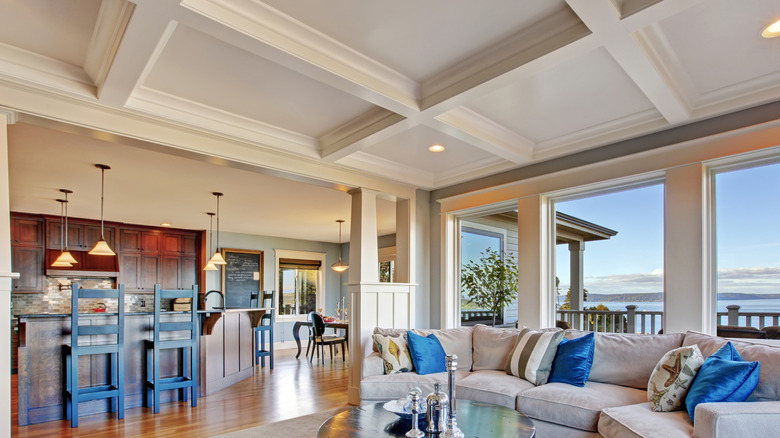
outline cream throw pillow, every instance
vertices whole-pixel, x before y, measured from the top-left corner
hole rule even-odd
[[[559,329],[552,331],[537,331],[524,327],[517,336],[517,341],[507,361],[505,368],[506,373],[525,379],[537,386],[547,383],[557,349],[564,335],[563,331]]]
[[[377,334],[373,334],[373,341],[384,363],[385,374],[392,374],[413,371],[413,363],[410,355],[407,341],[405,335],[388,336]]]
[[[697,345],[681,347],[667,352],[659,361],[650,377],[648,384],[648,400],[653,411],[660,412],[669,412],[682,409],[689,389],[697,373],[704,362],[704,358]]]

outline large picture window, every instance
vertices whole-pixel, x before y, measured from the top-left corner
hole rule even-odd
[[[298,251],[276,250],[277,276],[277,305],[279,318],[305,316],[324,307],[324,298],[325,294],[322,270],[324,263],[325,254]]]
[[[780,163],[761,164],[743,165],[716,170],[714,174],[715,221],[717,277],[717,319],[718,331],[725,336],[748,336],[723,326],[751,327],[757,330],[780,325],[780,229],[777,224],[780,211]]]

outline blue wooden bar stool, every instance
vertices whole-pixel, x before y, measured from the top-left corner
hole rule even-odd
[[[196,308],[198,300],[198,290],[196,285],[186,290],[163,290],[160,285],[156,283],[154,299],[154,322],[153,339],[145,341],[146,357],[144,403],[146,407],[153,403],[154,413],[159,413],[160,407],[160,391],[178,389],[181,401],[187,401],[187,388],[191,390],[191,407],[197,407],[198,369],[198,322]],[[161,321],[161,307],[162,299],[174,299],[177,298],[192,298],[192,305],[189,311],[173,313],[184,321],[166,322]],[[161,377],[161,350],[179,349],[181,360],[181,366],[178,375]],[[179,335],[171,334],[178,331]]]
[[[110,410],[117,413],[118,419],[123,419],[124,415],[124,286],[119,284],[118,289],[83,289],[75,282],[72,286],[71,309],[71,344],[63,346],[65,368],[64,405],[66,419],[71,421],[71,427],[78,427],[78,410],[80,402],[102,399],[110,399]],[[99,325],[79,326],[79,299],[117,299],[117,316],[107,315],[106,322],[111,324]],[[89,355],[107,355],[109,375],[105,381],[88,373],[91,381],[97,379],[94,385],[79,388],[79,357]],[[83,345],[78,345],[81,337]],[[85,342],[86,336],[90,338]]]
[[[256,365],[260,362],[264,368],[266,356],[269,360],[270,369],[274,369],[273,336],[275,307],[274,306],[274,291],[262,294],[262,307],[274,309],[268,311],[263,315],[259,324],[255,329]],[[266,333],[268,340],[266,345]]]

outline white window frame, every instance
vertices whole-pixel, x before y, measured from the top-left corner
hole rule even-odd
[[[326,301],[326,282],[324,281],[327,253],[279,249],[274,249],[275,254],[274,261],[274,288],[279,289],[279,281],[280,259],[284,258],[287,259],[318,260],[321,262],[317,277],[317,286],[316,307],[324,309]],[[275,318],[280,321],[306,321],[309,315],[284,315],[279,313]],[[280,303],[276,302],[277,310]]]

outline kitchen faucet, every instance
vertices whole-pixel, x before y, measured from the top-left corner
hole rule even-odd
[[[225,300],[224,295],[221,291],[217,290],[212,290],[207,292],[204,296],[204,307],[207,300],[207,298],[210,294],[215,293],[220,295],[222,308],[224,309],[225,305]]]

